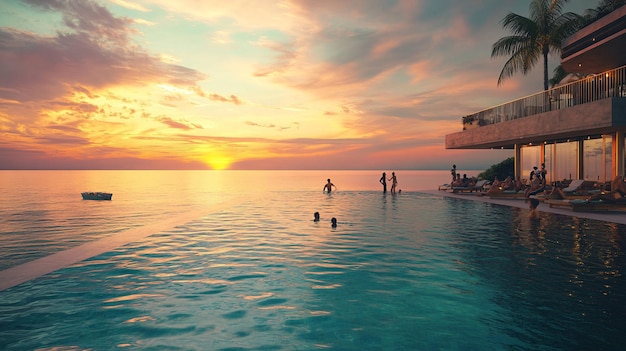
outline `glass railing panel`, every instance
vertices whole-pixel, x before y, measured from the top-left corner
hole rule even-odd
[[[504,122],[551,111],[564,109],[574,106],[612,97],[626,97],[626,66],[598,74],[581,77],[570,75],[572,82],[554,87],[548,90],[468,115],[462,118],[464,130],[470,128]]]

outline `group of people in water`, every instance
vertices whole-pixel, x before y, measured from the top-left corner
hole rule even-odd
[[[396,190],[398,182],[395,173],[396,172],[392,172],[392,176],[389,178],[386,177],[386,173],[384,171],[379,181],[383,186],[383,193],[387,193],[387,181],[391,181],[391,186],[390,190],[391,194],[396,194]],[[333,184],[330,178],[329,178],[323,188],[323,192],[330,194],[333,190],[336,191],[337,187]],[[319,212],[314,212],[314,221],[317,222],[320,220],[320,216]],[[333,228],[337,226],[337,220],[334,216],[331,220],[331,224]],[[398,193],[401,193],[401,190],[398,190]]]
[[[397,178],[394,171],[393,173],[392,171],[392,176],[389,178],[386,177],[386,173],[384,172],[383,172],[381,177],[379,180],[383,187],[383,193],[387,193],[387,181],[391,181],[392,183],[391,188],[390,190],[391,194],[395,194],[398,182],[397,183]]]
[[[396,194],[396,190],[398,183],[397,178],[394,171],[392,172],[392,176],[389,178],[386,177],[386,172],[383,172],[381,177],[379,180],[383,187],[383,193],[387,193],[387,181],[391,181],[391,186],[390,190],[391,194]],[[331,181],[331,179],[327,179],[327,183],[323,186],[323,192],[330,194],[333,190],[337,190],[337,188]],[[400,193],[402,190],[397,191]]]
[[[319,222],[320,220],[320,214],[319,212],[315,212],[313,221],[315,222]],[[334,228],[338,227],[337,226],[337,219],[334,217],[332,217],[331,220],[331,226]]]

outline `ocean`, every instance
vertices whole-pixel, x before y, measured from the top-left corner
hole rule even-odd
[[[0,245],[4,249],[0,257],[0,270],[108,235],[162,220],[171,220],[184,213],[232,201],[245,201],[253,198],[260,202],[271,201],[277,192],[295,193],[308,191],[321,193],[327,178],[331,178],[339,193],[345,192],[382,190],[379,180],[382,172],[374,171],[167,171],[125,170],[119,171],[76,170],[72,171],[0,171],[0,192],[2,196],[0,203]],[[426,189],[436,189],[437,185],[448,182],[450,176],[448,171],[398,171],[399,189],[406,193]],[[80,194],[84,191],[99,191],[114,193],[112,202],[83,201]],[[302,212],[303,218],[311,217],[312,213]],[[387,171],[387,177],[391,177],[391,171]],[[469,174],[476,174],[480,171],[473,171]]]
[[[0,246],[0,270],[18,266],[55,254],[126,237],[122,244],[0,292],[0,349],[7,350],[547,350],[621,350],[626,340],[626,282],[622,274],[626,264],[626,225],[547,213],[530,220],[528,210],[425,193],[450,180],[448,171],[396,171],[401,195],[382,194],[378,171],[0,171]],[[113,201],[87,201],[80,198],[81,191],[112,191]],[[337,187],[336,193],[321,193],[328,177]],[[320,212],[320,221],[313,221],[313,212]],[[133,236],[146,228],[147,235]],[[336,217],[337,228],[329,223]]]

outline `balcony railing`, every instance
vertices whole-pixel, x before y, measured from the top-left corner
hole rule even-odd
[[[626,66],[599,74],[581,77],[570,74],[572,82],[554,87],[548,90],[481,111],[462,117],[463,130],[475,127],[498,123],[543,113],[562,109],[611,97],[626,97]]]

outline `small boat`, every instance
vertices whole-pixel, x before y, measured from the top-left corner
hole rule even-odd
[[[81,193],[83,200],[111,200],[113,194],[111,193],[97,192],[83,192]]]

